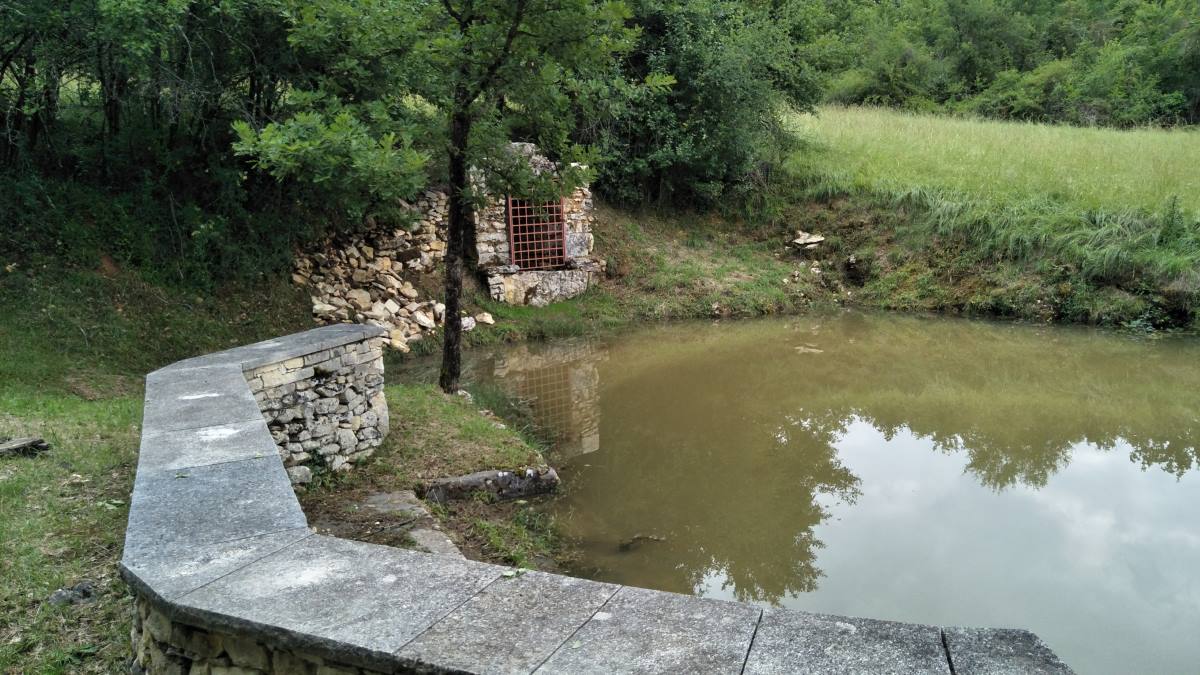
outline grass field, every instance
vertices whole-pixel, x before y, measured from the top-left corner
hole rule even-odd
[[[1080,211],[1121,211],[1139,208],[1152,213],[1164,209],[1172,198],[1178,198],[1180,207],[1195,216],[1200,210],[1200,129],[1147,129],[1126,131],[946,117],[862,107],[824,107],[814,115],[794,115],[789,119],[799,135],[816,148],[811,158],[821,172],[858,186],[890,192],[924,189],[946,191],[999,205],[1028,200],[1047,200],[1067,204]]]
[[[308,327],[306,296],[293,291],[284,281],[208,295],[148,285],[133,275],[114,270],[103,273],[65,268],[29,274],[18,268],[8,272],[0,272],[0,437],[43,436],[51,450],[37,457],[0,459],[0,540],[5,545],[0,567],[0,673],[115,673],[127,670],[131,597],[116,568],[123,542],[142,412],[142,376],[148,371],[183,357]],[[89,581],[96,592],[90,602],[61,606],[45,602],[55,589]]]
[[[902,218],[893,233],[914,249],[940,248],[933,255],[942,256],[949,250],[979,271],[1010,262],[1023,264],[1047,286],[1065,284],[1113,291],[1146,299],[1145,313],[1155,324],[1183,326],[1194,320],[1200,304],[1200,174],[1195,168],[1200,152],[1200,131],[1147,129],[1124,131],[940,117],[869,108],[826,107],[811,115],[792,115],[789,120],[803,144],[790,160],[791,175],[798,177],[797,202],[849,200]],[[1064,320],[1095,320],[1096,313],[1090,311]],[[1126,311],[1099,312],[1132,320]]]

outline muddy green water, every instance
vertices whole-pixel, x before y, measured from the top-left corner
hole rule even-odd
[[[1149,340],[1096,331],[883,315],[844,314],[831,317],[660,327],[606,341],[519,346],[474,357],[469,378],[494,382],[528,401],[539,423],[558,438],[553,459],[565,479],[566,493],[550,507],[583,553],[575,574],[624,584],[815,611],[945,625],[1025,627],[1036,632],[1079,672],[1200,673],[1200,339]]]

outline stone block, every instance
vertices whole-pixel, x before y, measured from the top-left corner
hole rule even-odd
[[[337,443],[344,452],[353,452],[357,445],[358,441],[357,437],[354,432],[349,429],[339,429],[336,436],[337,438]]]
[[[333,350],[322,350],[314,353],[305,355],[302,360],[304,366],[313,366],[328,360],[333,356]]]
[[[193,545],[210,544],[308,526],[290,487],[290,483],[277,456],[187,468],[169,472],[137,474],[132,496],[125,551],[151,551],[175,545]]]
[[[545,662],[538,672],[553,673],[603,672],[608,673],[741,673],[761,611],[749,605],[628,587],[624,587]]]
[[[151,433],[223,425],[260,418],[257,404],[238,368],[234,367],[222,367],[173,371],[159,371],[147,379],[145,404],[143,414],[143,433]]]
[[[315,675],[320,663],[319,659],[315,660],[285,651],[275,651],[272,655],[272,675]]]
[[[174,471],[182,468],[269,456],[275,452],[275,444],[264,420],[260,418],[216,426],[157,432],[149,431],[143,435],[139,461],[139,475]]]
[[[236,633],[252,625],[270,625],[280,649],[302,652],[319,650],[326,658],[341,663],[390,671],[395,662],[392,654],[500,576],[503,567],[315,535],[202,587],[177,601],[180,613],[203,615],[215,630]]]
[[[440,668],[468,672],[531,672],[564,642],[616,593],[618,586],[557,575],[531,572],[510,578],[502,577],[408,644],[399,653],[399,657],[427,664],[437,664]]]
[[[932,626],[818,614],[778,609],[767,609],[759,625],[744,673],[758,675],[777,673],[848,674],[854,673],[951,675],[938,627]]]
[[[1069,675],[1074,672],[1039,638],[1029,631],[1013,629],[962,628],[945,628],[943,634],[955,675]]]
[[[270,659],[266,648],[252,639],[244,637],[226,636],[222,642],[225,650],[234,665],[265,671],[270,667]]]

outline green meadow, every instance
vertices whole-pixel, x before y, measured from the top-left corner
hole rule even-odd
[[[796,201],[851,199],[903,215],[901,233],[919,243],[952,241],[980,266],[1012,262],[1032,265],[1044,279],[1118,289],[1138,296],[1155,295],[1166,311],[1184,317],[1194,314],[1200,298],[1200,177],[1194,162],[1200,155],[1200,131],[1150,128],[1127,130],[1089,128],[927,115],[873,108],[822,107],[813,114],[790,115],[787,121],[801,142],[789,165],[805,186]]]

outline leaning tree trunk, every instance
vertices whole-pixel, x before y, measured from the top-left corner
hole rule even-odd
[[[467,145],[471,124],[469,116],[464,113],[456,113],[452,116],[450,125],[449,192],[447,246],[444,259],[445,271],[445,304],[443,354],[439,383],[444,392],[453,393],[458,390],[461,371],[461,300],[465,243],[471,236],[474,226],[472,209],[468,193]]]

